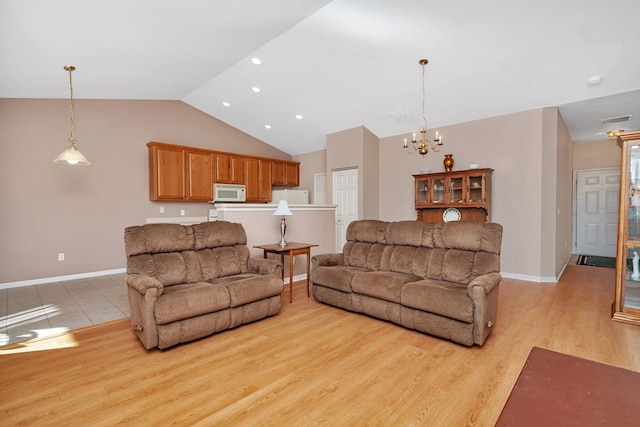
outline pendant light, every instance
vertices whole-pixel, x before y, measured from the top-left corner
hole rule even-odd
[[[69,147],[58,156],[54,161],[56,163],[67,163],[73,165],[91,165],[87,158],[78,150],[74,132],[74,103],[73,96],[72,73],[75,69],[75,66],[64,66],[64,69],[69,72],[70,96],[70,128]]]
[[[422,118],[423,124],[419,131],[413,133],[411,140],[412,145],[409,145],[409,139],[405,137],[403,147],[407,154],[411,154],[416,150],[420,155],[425,156],[430,151],[438,152],[443,145],[442,137],[437,131],[435,134],[435,138],[432,140],[427,137],[427,122],[425,112],[425,66],[429,63],[428,59],[420,59],[419,64],[422,68]]]

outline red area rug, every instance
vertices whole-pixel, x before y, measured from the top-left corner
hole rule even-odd
[[[534,346],[495,426],[541,427],[556,426],[570,427],[575,426],[632,426],[636,427],[640,425],[640,373],[539,348]]]

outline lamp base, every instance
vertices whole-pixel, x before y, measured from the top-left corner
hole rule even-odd
[[[285,217],[283,216],[282,215],[280,227],[281,235],[281,239],[279,243],[277,244],[280,246],[287,246],[288,244],[286,240],[285,239],[286,228]]]

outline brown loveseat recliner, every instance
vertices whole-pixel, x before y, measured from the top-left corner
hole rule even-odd
[[[245,231],[241,224],[221,221],[186,226],[175,224],[150,224],[125,228],[124,235],[128,274],[126,278],[133,329],[145,348],[159,347],[163,349],[277,314],[280,309],[280,295],[285,287],[281,278],[282,266],[278,261],[259,258],[250,258]]]
[[[454,222],[433,224],[418,221],[385,222],[373,220],[359,220],[349,224],[342,253],[314,255],[310,279],[313,284],[313,294],[316,300],[351,311],[362,313],[469,346],[483,344],[496,320],[500,275],[500,254],[503,226],[493,223],[469,222]]]

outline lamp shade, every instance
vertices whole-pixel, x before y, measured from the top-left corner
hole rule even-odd
[[[72,145],[59,155],[54,161],[56,163],[67,163],[73,165],[92,165],[87,159],[77,148],[73,143]]]
[[[293,214],[289,208],[286,200],[280,200],[277,208],[273,215],[278,216],[292,216]]]

